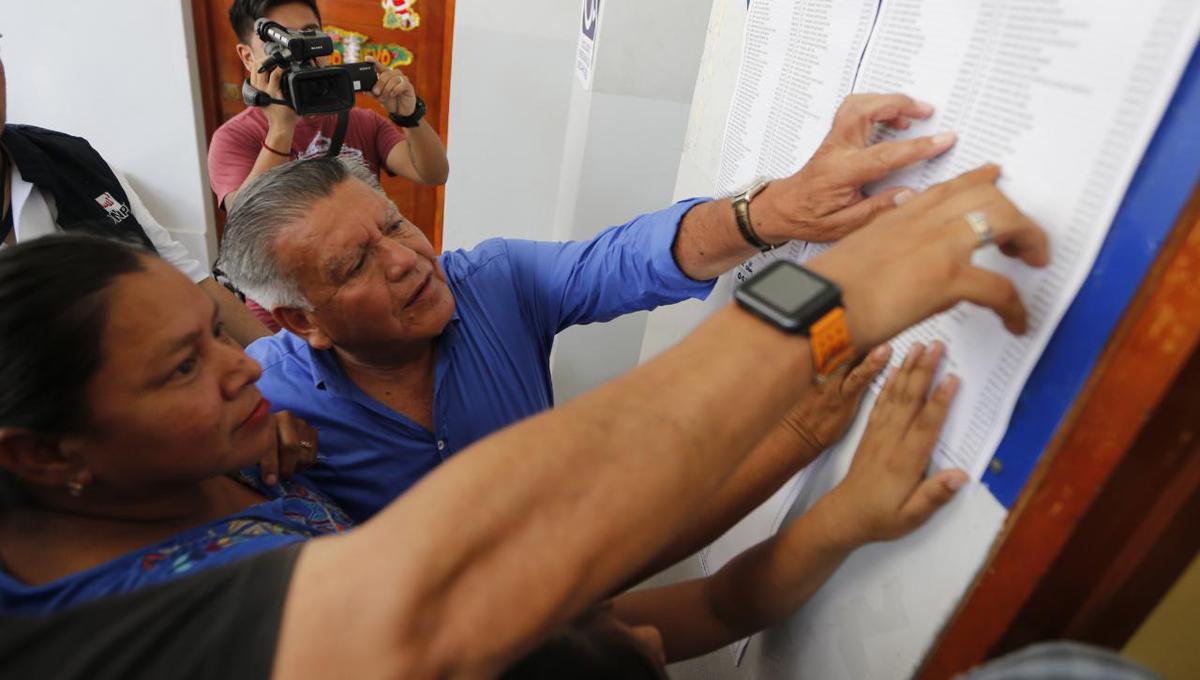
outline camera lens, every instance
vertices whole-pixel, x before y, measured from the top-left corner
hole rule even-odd
[[[290,77],[295,109],[302,115],[343,111],[352,108],[354,103],[354,93],[349,74],[340,67],[327,68],[297,72]]]

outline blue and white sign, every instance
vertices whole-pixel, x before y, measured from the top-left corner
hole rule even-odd
[[[596,44],[600,20],[601,0],[583,0],[582,8],[580,37],[576,60],[576,72],[585,89],[590,89],[595,61]]]

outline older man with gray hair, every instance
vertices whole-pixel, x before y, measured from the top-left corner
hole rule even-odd
[[[912,118],[928,118],[933,108],[901,95],[857,95],[844,102],[823,145],[805,167],[791,177],[756,186],[734,200],[691,199],[603,231],[589,241],[561,243],[492,239],[471,250],[437,254],[422,232],[404,218],[365,169],[327,158],[293,162],[260,176],[242,189],[226,226],[220,264],[239,288],[266,307],[285,331],[247,348],[264,368],[259,388],[273,405],[300,414],[320,430],[323,460],[306,473],[360,522],[384,506],[446,458],[484,436],[553,405],[548,359],[555,335],[570,326],[606,320],[709,293],[715,277],[760,250],[788,240],[833,241],[913,195],[902,187],[864,198],[861,187],[907,165],[942,154],[955,142],[952,134],[871,145],[877,124],[906,128]]]

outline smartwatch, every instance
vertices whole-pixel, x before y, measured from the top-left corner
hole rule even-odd
[[[389,113],[389,117],[392,122],[398,126],[406,128],[414,128],[419,126],[421,120],[426,112],[426,106],[424,101],[418,95],[414,109],[409,115],[403,116],[393,113]]]
[[[823,382],[825,378],[855,355],[841,299],[841,291],[834,283],[788,260],[776,260],[738,287],[734,294],[738,304],[760,318],[787,333],[804,335],[809,338],[817,382]]]

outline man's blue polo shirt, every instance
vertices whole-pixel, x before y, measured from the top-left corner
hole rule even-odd
[[[437,342],[432,432],[366,395],[345,375],[331,351],[314,351],[301,339],[284,331],[251,344],[246,351],[264,367],[258,386],[275,410],[289,410],[319,429],[321,462],[303,474],[310,482],[341,505],[355,521],[363,521],[388,504],[451,455],[499,429],[553,406],[549,359],[554,336],[569,326],[609,320],[621,315],[708,294],[713,282],[692,281],[678,269],[670,250],[682,216],[701,199],[685,201],[604,231],[589,241],[558,243],[492,239],[469,251],[446,252],[440,258],[456,303],[455,315]]]

